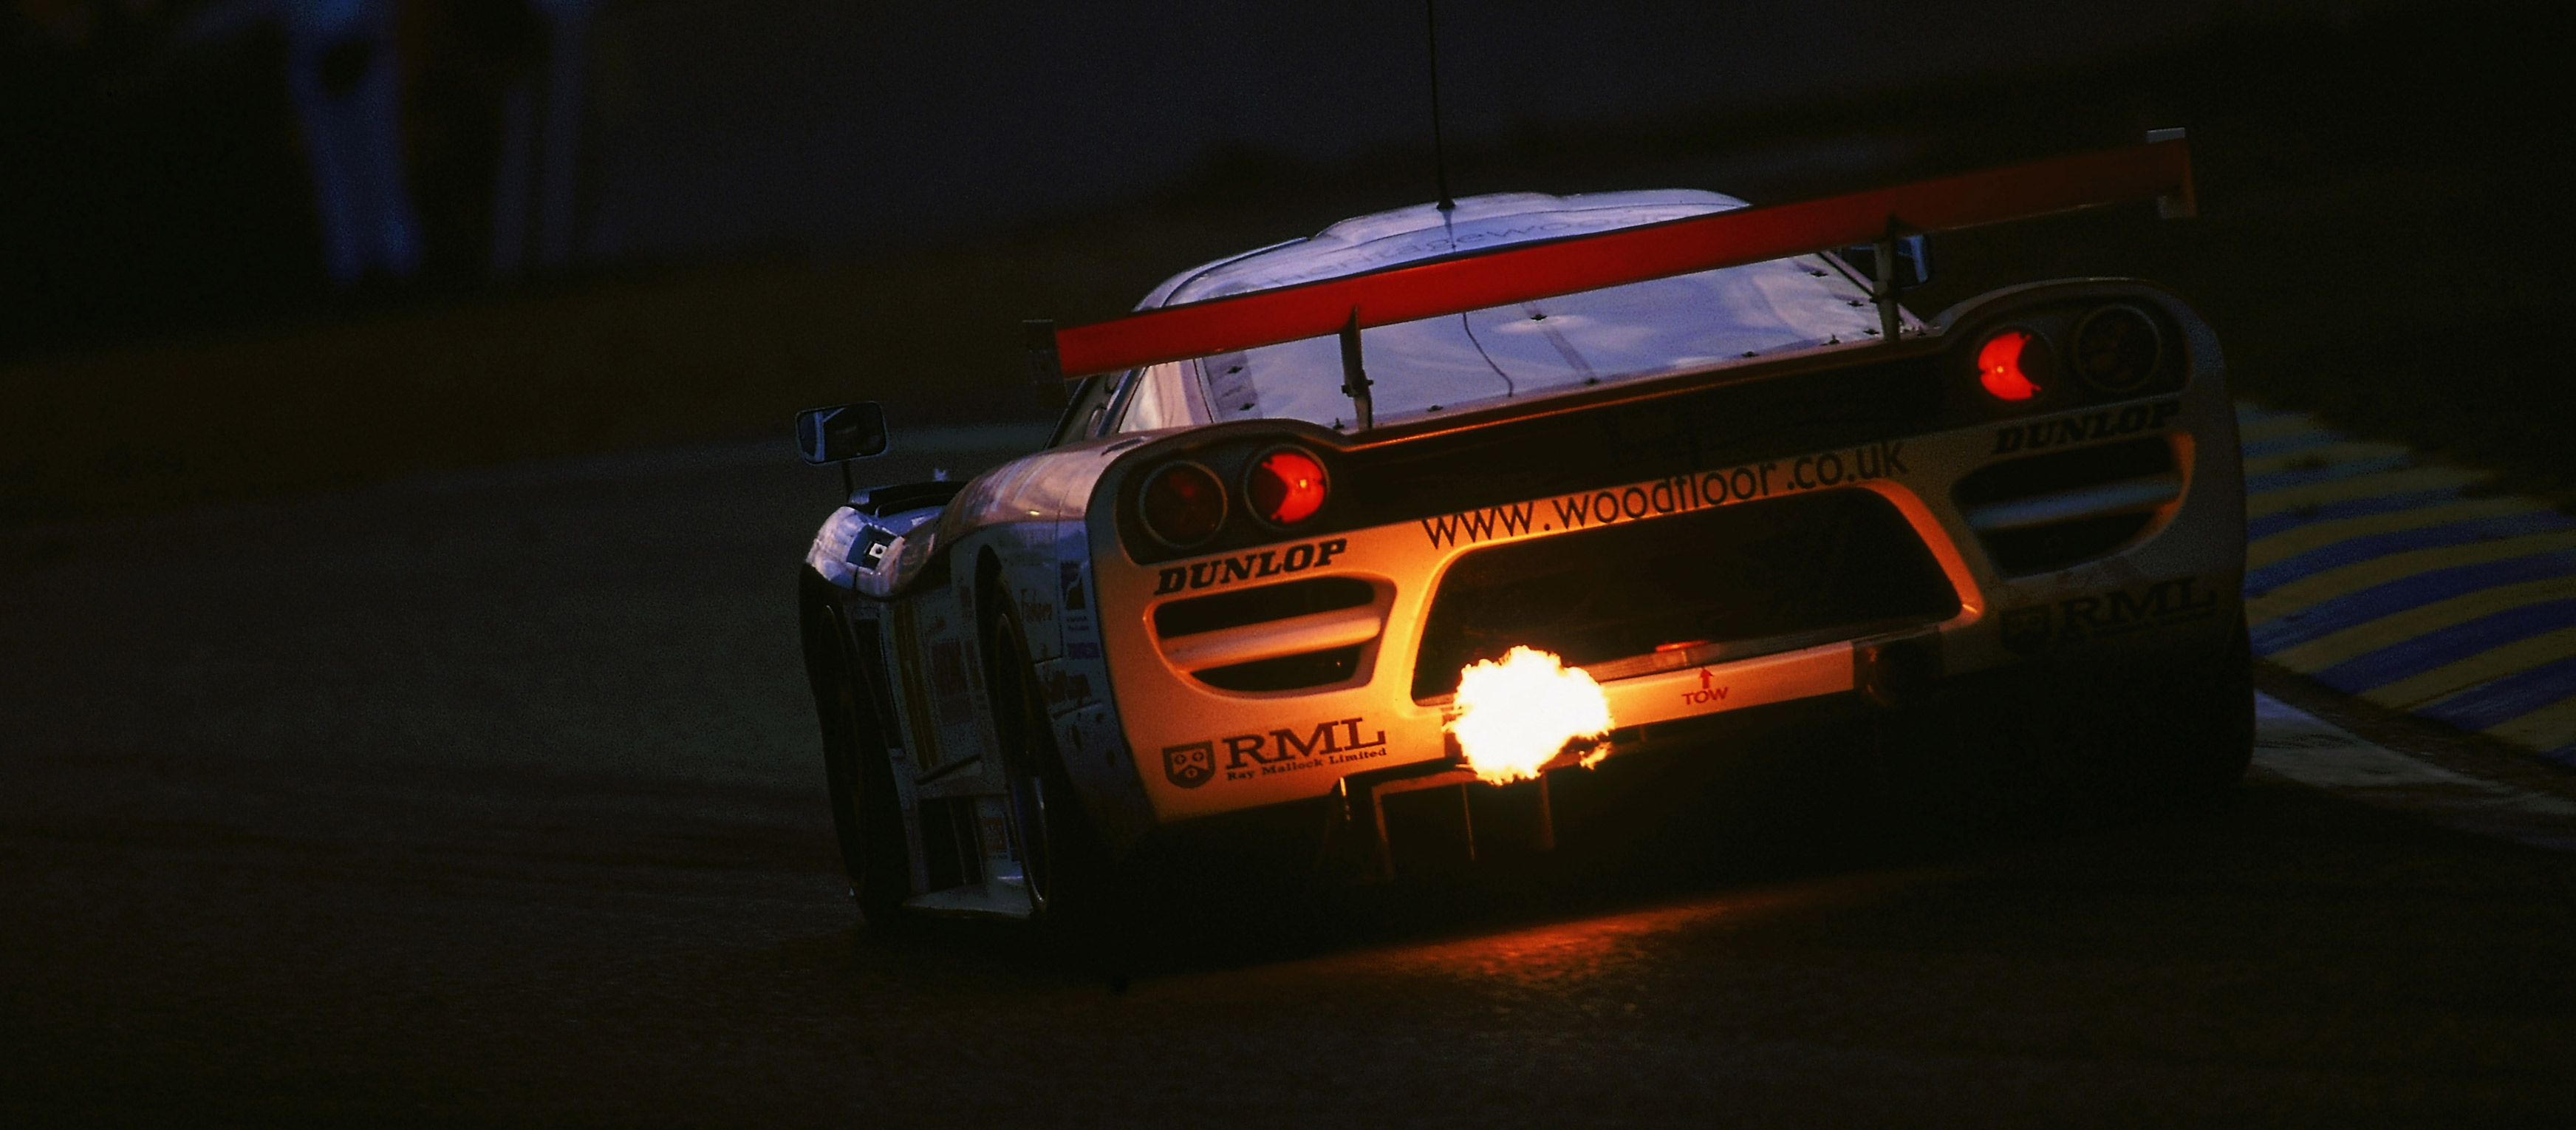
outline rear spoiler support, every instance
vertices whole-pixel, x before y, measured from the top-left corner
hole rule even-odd
[[[1358,311],[1355,307],[1339,333],[1344,382],[1341,391],[1352,400],[1355,414],[1354,432],[1365,432],[1373,427],[1373,408],[1372,383],[1365,373]]]
[[[2194,187],[2186,164],[2185,172],[2174,192],[2157,196],[2156,203],[2159,219],[2176,219],[2195,218],[2197,214]],[[2183,128],[2165,128],[2147,131],[2145,139],[2149,145],[2168,143],[2183,144],[2188,132]]]
[[[1888,227],[1874,247],[1875,283],[1872,297],[1880,317],[1882,342],[1892,345],[1896,343],[1900,328],[1900,311],[1896,299],[1897,291],[1895,266],[1898,242],[1902,236],[1892,218]]]

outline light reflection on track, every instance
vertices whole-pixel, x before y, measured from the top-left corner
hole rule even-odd
[[[1719,898],[1670,907],[1614,913],[1577,921],[1508,930],[1485,937],[1429,943],[1342,958],[1335,963],[1355,969],[1501,983],[1532,991],[1559,991],[1591,982],[1635,975],[1650,963],[1667,959],[1660,944],[1667,935],[1716,923],[1756,917],[1793,897],[1773,894],[1766,897]]]

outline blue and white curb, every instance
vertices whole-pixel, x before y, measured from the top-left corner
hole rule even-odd
[[[2400,445],[2360,441],[2327,428],[2312,417],[2245,406],[2239,408],[2248,491],[2248,611],[2255,654],[2357,698],[2523,746],[2556,761],[2576,766],[2576,521],[2541,500],[2515,496],[2473,497],[2463,491],[2483,473],[2426,460]]]
[[[2576,850],[2576,802],[2515,788],[2457,772],[2381,747],[2266,695],[2257,694],[2256,770],[2375,806],[2406,811],[2456,829],[2560,851]]]

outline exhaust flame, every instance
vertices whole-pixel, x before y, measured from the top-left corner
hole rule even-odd
[[[1613,728],[1607,701],[1599,685],[1581,668],[1566,669],[1557,655],[1524,646],[1515,646],[1499,661],[1479,661],[1463,669],[1454,700],[1461,713],[1445,727],[1457,737],[1470,769],[1486,782],[1500,784],[1534,777],[1573,740],[1598,738]],[[1581,759],[1588,768],[1607,751],[1595,751]]]

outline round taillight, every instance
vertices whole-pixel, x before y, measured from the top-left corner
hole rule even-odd
[[[2113,393],[2132,392],[2147,384],[2155,374],[2161,352],[2160,334],[2152,319],[2134,307],[2116,304],[2093,311],[2078,324],[2072,340],[2072,363],[2079,376],[2096,389]]]
[[[1174,548],[1187,548],[1204,542],[1215,534],[1225,518],[1226,498],[1221,483],[1211,472],[1196,463],[1178,462],[1160,468],[1148,478],[1141,495],[1140,516],[1149,533]]]
[[[2051,356],[2046,341],[2033,331],[2009,327],[1990,335],[1979,349],[1977,364],[1980,385],[1990,394],[2005,401],[2027,401],[2039,392],[2045,379],[2050,376]]]
[[[1268,524],[1284,527],[1298,524],[1317,512],[1328,496],[1329,488],[1324,467],[1315,456],[1297,447],[1282,447],[1271,450],[1254,461],[1246,476],[1245,491],[1252,512]]]

